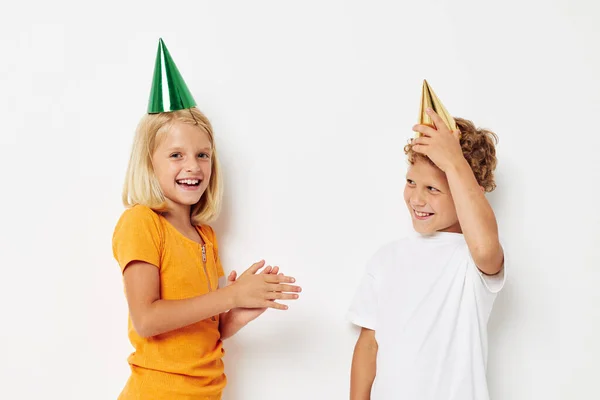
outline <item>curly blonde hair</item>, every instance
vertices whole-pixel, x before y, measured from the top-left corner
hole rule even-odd
[[[485,192],[492,192],[496,187],[494,173],[497,163],[495,144],[499,141],[496,134],[489,130],[476,127],[472,121],[461,118],[455,118],[457,126],[461,133],[460,144],[462,149],[463,155],[469,164],[479,185],[484,188]],[[404,151],[408,158],[408,162],[413,165],[418,158],[425,159],[433,164],[429,158],[412,150],[412,142],[405,146]]]

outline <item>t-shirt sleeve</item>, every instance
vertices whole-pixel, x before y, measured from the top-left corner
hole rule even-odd
[[[350,322],[358,326],[369,329],[376,330],[377,322],[376,320],[378,301],[376,269],[376,264],[373,259],[368,265],[353,299],[351,306],[348,312],[348,318]]]
[[[148,208],[143,206],[135,206],[124,212],[118,222],[114,231],[112,240],[113,254],[123,272],[132,261],[140,261],[145,262],[160,268],[162,241],[163,240],[160,227],[160,221],[155,212]]]
[[[503,265],[501,271],[494,275],[488,275],[483,273],[475,264],[472,258],[470,258],[481,282],[487,290],[491,293],[495,294],[500,292],[503,288],[505,284],[507,275],[506,272],[507,267],[506,256],[506,249],[502,245],[504,256]]]

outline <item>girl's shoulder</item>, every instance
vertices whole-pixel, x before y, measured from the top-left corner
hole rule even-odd
[[[158,214],[148,207],[139,205],[136,205],[123,211],[117,223],[113,233],[112,242],[113,254],[123,271],[131,261],[143,261],[161,268],[162,256],[165,244],[163,225]]]
[[[158,214],[153,210],[147,206],[138,204],[133,206],[132,206],[123,211],[121,215],[120,220],[146,220],[159,221],[160,219]]]
[[[115,234],[119,231],[125,230],[130,231],[144,230],[162,236],[162,225],[159,214],[147,206],[141,205],[135,205],[123,211],[115,227]]]

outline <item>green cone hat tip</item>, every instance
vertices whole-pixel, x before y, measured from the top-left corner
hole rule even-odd
[[[161,37],[159,41],[150,95],[147,112],[151,114],[163,112],[170,112],[195,107],[196,103],[172,58]]]

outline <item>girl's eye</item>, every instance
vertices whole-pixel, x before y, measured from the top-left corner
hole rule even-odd
[[[210,158],[210,155],[206,153],[201,153],[197,156],[200,158]]]
[[[170,158],[180,158],[181,156],[181,154],[179,153],[174,153],[170,155]]]
[[[428,187],[429,190],[433,192],[439,192],[439,190],[435,188],[430,186],[431,187]]]
[[[415,181],[413,181],[409,179],[406,180],[407,184],[412,185],[416,184],[413,182]]]

